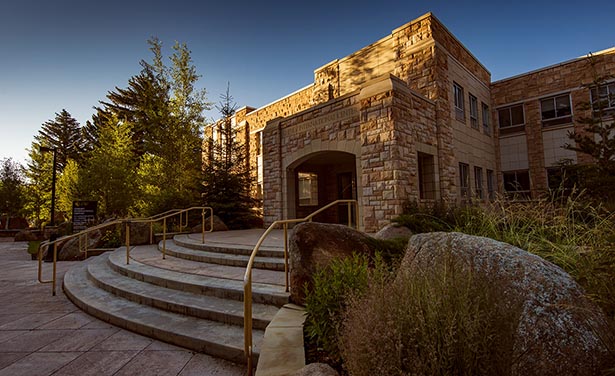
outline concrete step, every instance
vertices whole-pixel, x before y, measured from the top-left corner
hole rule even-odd
[[[125,251],[121,248],[109,255],[109,264],[114,271],[128,277],[166,288],[198,294],[239,301],[243,301],[243,280],[232,279],[180,272],[172,269],[164,269],[131,259],[130,264],[126,265]],[[280,307],[287,303],[289,294],[285,292],[285,286],[254,282],[252,287],[253,295],[253,303],[268,304]],[[147,249],[152,250],[151,246],[142,246],[141,249]],[[157,260],[161,264],[168,260]]]
[[[172,240],[167,240],[165,254],[193,261],[214,264],[230,266],[246,267],[250,256],[241,254],[221,253],[194,249],[183,246]],[[254,261],[253,267],[256,269],[264,269],[269,270],[284,271],[285,267],[283,258],[275,257],[267,257],[257,256]],[[158,248],[162,253],[163,242],[162,241],[158,244]]]
[[[87,269],[89,278],[93,281],[96,286],[118,296],[134,302],[177,313],[234,325],[243,326],[243,302],[219,298],[211,296],[198,295],[188,292],[180,291],[154,285],[127,277],[112,270],[108,262],[108,257],[100,257],[89,263]],[[253,326],[257,329],[265,329],[278,310],[278,307],[260,304],[253,304]]]
[[[170,312],[150,306],[137,303],[117,296],[97,287],[88,276],[88,265],[98,258],[92,258],[73,267],[65,274],[63,288],[68,297],[85,312],[117,326],[170,343],[238,363],[244,362],[243,343],[243,331],[242,327]],[[255,353],[258,353],[263,335],[262,330],[254,330]]]
[[[207,233],[205,235],[205,243],[201,243],[202,239],[200,234],[182,235],[177,235],[173,237],[175,244],[182,247],[191,249],[218,253],[231,254],[250,256],[253,250],[254,245],[241,244],[238,242],[234,244],[227,242],[217,242],[209,239],[212,237]],[[259,257],[272,258],[284,258],[284,252],[283,247],[264,245],[259,248],[258,255]]]

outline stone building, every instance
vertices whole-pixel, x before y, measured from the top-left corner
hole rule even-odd
[[[389,35],[350,55],[333,61],[315,70],[313,83],[261,108],[242,107],[237,111],[233,120],[245,140],[259,196],[262,200],[265,226],[278,219],[302,217],[339,198],[356,198],[360,205],[358,219],[361,228],[367,231],[376,231],[401,212],[404,202],[488,200],[497,192],[516,190],[530,197],[547,188],[548,170],[564,157],[581,162],[583,157],[560,147],[568,141],[566,133],[575,126],[575,105],[590,101],[590,90],[585,85],[593,80],[584,57],[492,83],[490,73],[433,14],[428,13],[392,31]],[[615,48],[594,54],[602,72],[615,72]],[[344,209],[323,213],[323,220],[344,223],[349,213]],[[615,85],[606,88],[615,94]]]

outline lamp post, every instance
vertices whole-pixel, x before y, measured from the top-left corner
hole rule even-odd
[[[53,152],[53,158],[52,181],[52,186],[51,209],[51,218],[50,225],[53,226],[55,225],[55,202],[56,180],[56,172],[57,152],[57,148],[53,147],[53,148],[42,146],[40,146],[39,149],[42,152]]]

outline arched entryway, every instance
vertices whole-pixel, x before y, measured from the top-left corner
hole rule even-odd
[[[286,170],[287,178],[287,205],[289,218],[302,218],[331,202],[340,199],[357,199],[357,185],[356,158],[355,154],[339,151],[320,151],[305,156],[290,164]],[[317,217],[315,221],[331,223],[348,223],[348,211],[346,206],[340,206],[339,208],[328,210]],[[354,210],[351,214],[351,222],[355,221]]]

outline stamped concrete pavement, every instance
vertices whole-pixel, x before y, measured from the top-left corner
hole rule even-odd
[[[57,296],[51,296],[51,284],[39,284],[36,279],[37,273],[37,262],[31,260],[26,250],[27,244],[0,239],[0,376],[95,375],[129,375],[230,376],[241,375],[245,372],[242,366],[174,346],[115,327],[82,312],[69,301],[61,291],[59,281]],[[58,262],[58,281],[74,262]],[[51,272],[51,264],[44,264],[45,272]],[[48,273],[43,278],[50,278]]]

